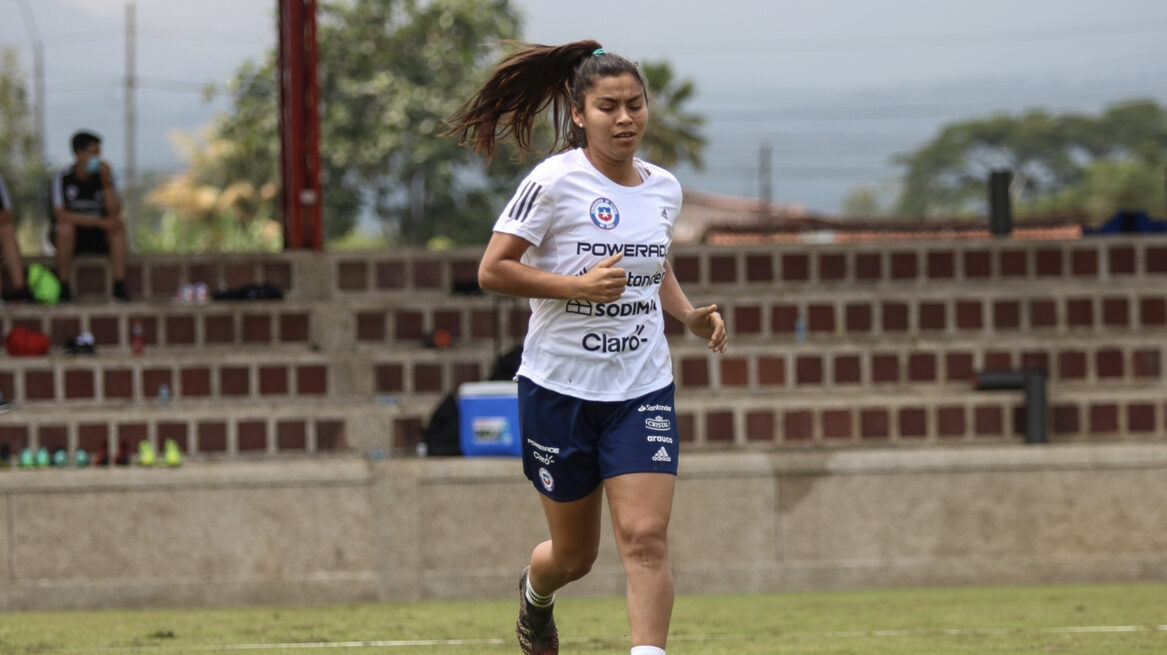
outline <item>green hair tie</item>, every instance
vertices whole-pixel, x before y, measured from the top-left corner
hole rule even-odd
[[[599,48],[595,50],[594,50],[592,54],[593,56],[597,56],[607,54],[607,53],[603,48]]]

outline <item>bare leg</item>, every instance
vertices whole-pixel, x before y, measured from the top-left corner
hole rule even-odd
[[[5,219],[0,219],[0,257],[3,261],[6,270],[13,283],[14,287],[18,289],[25,286],[25,281],[22,261],[18,246],[16,232],[13,221]]]
[[[56,226],[55,239],[55,244],[57,256],[57,275],[62,283],[69,283],[71,279],[72,265],[76,240],[76,231],[73,225],[59,222]]]
[[[605,481],[615,538],[627,579],[627,611],[633,646],[654,646],[663,649],[666,644],[674,598],[673,580],[668,558],[667,532],[675,486],[675,475],[656,473],[641,473],[616,476]]]
[[[579,501],[559,502],[540,496],[551,536],[550,540],[542,542],[534,548],[531,556],[529,578],[532,589],[540,595],[549,595],[570,582],[581,578],[589,572],[598,554],[600,530],[603,487],[598,487],[595,491]]]
[[[107,231],[107,239],[109,246],[109,251],[112,279],[116,281],[121,281],[125,279],[128,247],[127,240],[127,234],[125,229],[118,229]]]

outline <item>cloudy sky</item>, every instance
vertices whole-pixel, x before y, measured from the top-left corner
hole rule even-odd
[[[837,211],[848,190],[861,185],[878,189],[890,201],[899,171],[890,159],[927,141],[943,124],[1000,112],[1016,114],[1037,106],[1054,111],[1093,112],[1115,102],[1143,96],[1167,103],[1167,2],[1156,0],[679,0],[667,2],[512,0],[526,14],[525,40],[550,44],[590,37],[635,60],[669,61],[677,73],[696,82],[699,94],[691,108],[707,116],[707,171],[677,170],[685,186],[728,195],[758,196],[761,149],[770,148],[773,197],[825,212]],[[138,54],[139,169],[166,171],[182,167],[166,138],[169,130],[196,130],[226,105],[201,102],[199,92],[206,83],[224,83],[243,60],[258,57],[274,43],[273,0],[137,0]],[[125,0],[30,0],[45,50],[49,155],[56,164],[68,161],[68,135],[85,125],[106,135],[106,152],[116,164],[124,161],[124,135]],[[18,47],[31,69],[28,35],[17,0],[0,0],[0,46]]]

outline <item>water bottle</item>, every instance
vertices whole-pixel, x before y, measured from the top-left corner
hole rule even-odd
[[[158,393],[158,405],[163,408],[168,407],[171,396],[169,385],[164,383],[159,386]]]
[[[136,319],[132,322],[131,329],[131,348],[134,355],[139,356],[143,354],[144,350],[144,329],[140,320]]]
[[[801,312],[797,317],[795,323],[795,335],[796,341],[801,342],[805,341],[807,334],[806,322]]]

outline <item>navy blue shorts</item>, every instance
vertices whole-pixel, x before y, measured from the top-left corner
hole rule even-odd
[[[627,401],[589,401],[558,393],[539,386],[521,376],[518,380],[518,396],[524,473],[539,491],[554,500],[566,502],[581,499],[594,491],[604,479],[628,473],[664,473],[676,475],[678,468],[679,442],[674,405],[675,384]]]

